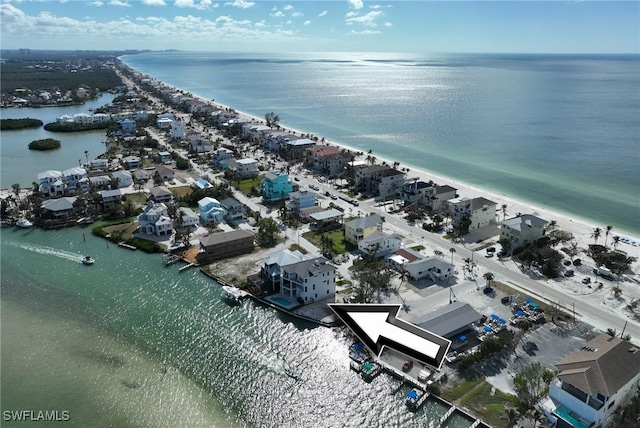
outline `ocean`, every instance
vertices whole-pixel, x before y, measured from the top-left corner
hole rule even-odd
[[[260,118],[271,111],[279,115],[281,124],[378,156],[399,161],[402,167],[420,168],[451,179],[603,226],[611,225],[618,231],[640,236],[640,182],[637,175],[640,162],[640,55],[565,55],[453,54],[425,55],[358,53],[266,54],[194,52],[155,52],[121,57],[125,63],[143,73],[176,87]]]

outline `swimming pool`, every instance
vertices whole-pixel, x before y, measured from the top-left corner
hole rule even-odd
[[[587,428],[591,425],[585,423],[576,415],[567,408],[561,405],[555,411],[556,415],[560,417],[570,424],[575,428]]]

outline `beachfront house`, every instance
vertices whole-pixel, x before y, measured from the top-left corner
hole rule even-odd
[[[263,290],[273,292],[280,292],[283,278],[283,272],[282,267],[302,261],[304,257],[302,253],[298,251],[292,251],[288,249],[284,249],[284,250],[273,252],[267,255],[262,263],[259,275],[250,275],[250,279],[249,281],[257,285],[261,283]]]
[[[268,126],[260,124],[249,123],[242,126],[242,138],[246,141],[251,143],[255,143],[259,142],[263,133],[269,132],[273,129]]]
[[[170,124],[170,135],[172,139],[172,140],[177,141],[183,140],[185,138],[185,134],[184,127],[181,121],[177,120],[172,120]]]
[[[60,171],[51,170],[47,170],[38,174],[37,179],[38,177],[39,188],[41,195],[47,197],[63,196],[64,192],[63,173]]]
[[[206,197],[198,201],[199,213],[201,224],[206,225],[204,224],[214,223],[216,224],[222,222],[226,213],[217,199],[210,197]]]
[[[448,209],[448,201],[457,197],[457,189],[451,186],[447,185],[442,186],[436,185],[434,198],[430,199],[430,203],[429,207],[431,208],[432,212],[439,212]]]
[[[138,217],[139,229],[140,233],[158,236],[162,236],[171,235],[173,232],[173,222],[168,215],[168,207],[163,203],[156,203],[152,201],[149,201],[143,210],[143,212]]]
[[[169,191],[167,187],[163,186],[155,186],[150,189],[151,198],[154,202],[159,203],[172,204],[174,201],[173,192]]]
[[[319,300],[329,299],[333,301],[335,294],[335,277],[336,267],[332,265],[323,257],[318,257],[310,260],[305,260],[295,263],[282,266],[282,281],[280,287],[280,294],[290,300],[296,300],[302,304],[312,303]]]
[[[316,147],[311,150],[312,152],[311,162],[314,170],[319,172],[328,176],[337,176],[345,173],[347,166],[354,156],[347,151],[334,147]]]
[[[254,248],[254,234],[248,230],[239,229],[227,232],[216,233],[200,238],[200,245],[201,251],[197,256],[198,262],[202,264],[211,263],[212,261],[235,256],[252,252]]]
[[[355,174],[355,188],[362,192],[374,196],[380,200],[385,200],[393,198],[400,193],[404,185],[405,174],[404,173],[386,165],[372,165],[359,170]]]
[[[435,256],[422,258],[410,262],[403,265],[404,269],[413,280],[420,280],[426,278],[436,282],[446,280],[451,276],[455,274],[454,266],[443,259]]]
[[[90,170],[107,170],[109,165],[108,159],[95,159],[90,161],[88,166]]]
[[[211,160],[210,164],[214,167],[219,168],[221,161],[229,159],[233,159],[234,155],[233,151],[227,148],[222,147],[214,150],[211,156]]]
[[[514,250],[521,247],[526,247],[545,235],[545,228],[548,222],[536,216],[529,214],[524,214],[502,221],[501,223],[500,242],[506,242],[509,249]]]
[[[549,419],[555,423],[557,427],[607,427],[612,425],[615,419],[615,414],[627,404],[640,388],[640,347],[630,342],[603,333],[588,342],[581,348],[554,364],[558,370],[557,378],[550,383],[548,395],[540,402],[540,407]]]
[[[362,255],[376,259],[385,257],[396,252],[402,246],[402,239],[400,235],[396,234],[389,234],[376,230],[358,242],[358,250]]]
[[[377,214],[371,214],[364,217],[360,217],[350,221],[345,224],[345,240],[357,246],[359,242],[377,230],[381,230],[383,221],[381,217]]]
[[[212,151],[212,147],[210,143],[206,141],[199,140],[198,139],[188,141],[188,149],[189,153],[198,153],[196,154],[208,153]]]
[[[404,184],[401,191],[401,196],[404,203],[405,207],[415,206],[418,208],[425,208],[429,207],[431,198],[435,196],[435,184],[418,180],[414,180]]]
[[[271,202],[282,200],[287,198],[293,190],[293,184],[289,178],[288,174],[282,172],[282,171],[275,170],[266,173],[261,183],[263,200]]]
[[[317,204],[317,195],[315,192],[307,190],[300,190],[302,191],[292,192],[289,194],[289,198],[286,203],[287,213],[291,215],[298,215],[301,209],[314,206]]]
[[[300,138],[296,139],[291,139],[285,142],[281,152],[282,157],[287,160],[296,160],[303,159],[304,157],[305,150],[311,147],[315,146],[315,142],[307,138]]]
[[[467,197],[458,197],[448,201],[453,227],[458,230],[463,234],[488,226],[495,223],[496,203],[483,197],[479,197],[471,199]]]

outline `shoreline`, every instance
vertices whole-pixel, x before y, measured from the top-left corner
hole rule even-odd
[[[473,198],[482,196],[496,202],[498,211],[503,204],[507,204],[507,218],[512,217],[517,213],[538,215],[548,221],[555,220],[561,229],[574,234],[581,244],[592,239],[590,235],[596,227],[602,228],[602,235],[598,241],[604,243],[604,232],[607,224],[598,225],[593,221],[572,213],[559,211],[530,201],[519,200],[509,195],[490,189],[486,190],[469,183],[464,182],[452,177],[443,176],[425,169],[401,164],[401,167],[409,167],[408,177],[416,177],[420,180],[427,182],[431,180],[440,185],[448,185],[457,188],[459,196]],[[207,99],[193,92],[176,87],[139,71],[124,62],[121,62],[128,68],[148,77],[173,90],[187,92],[195,99],[221,109],[229,109],[234,111],[241,117],[264,124],[264,119],[236,109],[232,107],[213,100]],[[611,232],[608,241],[614,236],[621,236],[640,243],[640,234],[625,230],[613,228]],[[347,149],[353,152],[358,152],[362,150],[325,138],[324,145]],[[636,257],[640,256],[640,247],[634,247],[624,243],[620,248]],[[281,130],[294,132],[300,136],[308,133],[280,122]],[[379,163],[386,162],[393,165],[394,160],[387,157],[381,157],[373,153]]]

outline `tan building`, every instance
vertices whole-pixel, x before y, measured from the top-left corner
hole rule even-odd
[[[197,257],[198,263],[209,263],[213,261],[251,252],[254,248],[254,233],[245,230],[239,229],[232,231],[212,234],[200,239],[200,245],[201,251]]]

